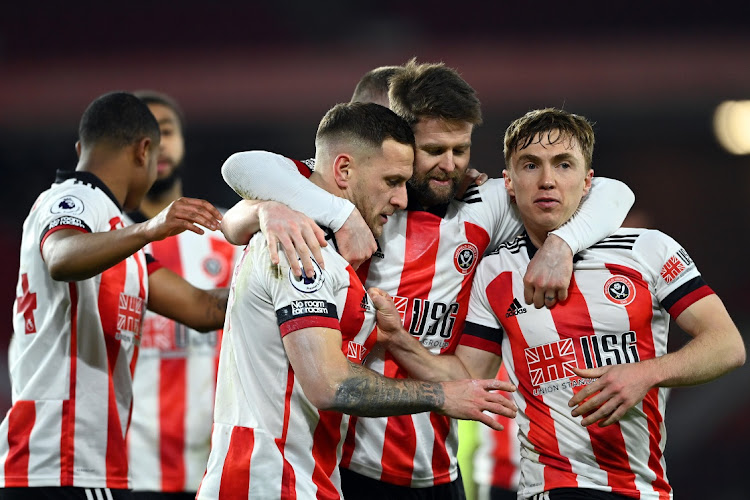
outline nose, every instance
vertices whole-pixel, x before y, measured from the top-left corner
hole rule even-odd
[[[546,165],[541,168],[541,173],[539,183],[541,189],[551,189],[555,187],[555,182],[553,166]]]
[[[438,167],[442,170],[449,173],[456,169],[455,159],[453,154],[451,151],[447,151],[441,158]]]
[[[403,185],[398,188],[394,194],[391,199],[391,204],[398,209],[405,209],[407,205],[408,199],[407,191],[405,185]]]

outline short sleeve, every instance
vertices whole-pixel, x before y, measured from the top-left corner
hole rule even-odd
[[[671,237],[659,231],[650,230],[643,233],[636,241],[633,248],[634,255],[647,268],[657,301],[674,317],[679,316],[685,309],[698,300],[706,296],[714,293],[703,279],[694,262],[685,249]]]

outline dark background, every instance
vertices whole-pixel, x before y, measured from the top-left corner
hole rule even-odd
[[[595,173],[626,181],[636,194],[635,212],[647,226],[661,229],[685,245],[709,284],[719,293],[746,339],[750,317],[747,306],[750,157],[728,155],[715,140],[711,126],[715,107],[724,99],[750,99],[750,5],[725,2],[545,2],[444,3],[380,1],[377,11],[354,2],[152,2],[133,0],[104,7],[97,2],[30,1],[3,6],[0,18],[0,194],[6,214],[0,224],[0,279],[0,349],[9,341],[22,222],[37,195],[53,181],[55,168],[75,168],[74,145],[79,117],[89,102],[106,91],[150,88],[169,93],[181,103],[187,117],[187,159],[184,175],[186,193],[228,208],[238,199],[218,175],[223,160],[236,150],[267,149],[297,158],[312,157],[314,132],[323,113],[335,103],[348,100],[359,77],[374,66],[400,64],[415,56],[421,61],[442,62],[457,69],[479,93],[486,121],[474,134],[472,166],[497,177],[502,169],[502,134],[509,121],[528,110],[548,106],[563,107],[596,121]],[[750,369],[743,368],[722,379],[700,387],[673,390],[668,409],[668,472],[678,499],[747,498],[745,483],[750,415]],[[10,405],[5,366],[0,366],[0,412]],[[679,346],[686,336],[676,329],[670,345]]]

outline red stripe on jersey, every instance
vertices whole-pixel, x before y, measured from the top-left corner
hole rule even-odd
[[[630,327],[636,334],[638,350],[641,360],[651,359],[656,356],[652,327],[651,327],[653,316],[652,296],[647,284],[640,273],[633,269],[617,265],[607,265],[607,269],[613,274],[622,274],[630,277],[636,288],[634,301],[626,306]],[[652,484],[655,490],[659,493],[660,499],[668,499],[671,487],[666,480],[665,474],[661,464],[662,453],[660,445],[662,438],[660,427],[663,417],[659,409],[658,394],[658,388],[652,388],[646,395],[642,403],[642,407],[647,419],[647,423],[649,431],[649,468],[656,476]]]
[[[619,423],[604,427],[600,427],[595,424],[586,428],[590,436],[591,445],[598,465],[603,471],[607,472],[609,486],[616,492],[630,492],[637,491],[635,485],[635,475],[631,470],[624,439]],[[583,359],[583,353],[580,346],[580,337],[592,337],[595,333],[587,303],[578,286],[574,275],[570,285],[568,299],[559,307],[554,307],[550,310],[557,332],[564,332],[564,338],[573,338],[578,359]],[[572,389],[574,394],[580,392],[585,386],[581,385]]]
[[[254,429],[243,427],[233,427],[229,445],[222,470],[218,500],[234,500],[242,498],[248,498],[249,492],[251,456],[254,448]]]
[[[159,447],[161,471],[162,491],[183,491],[185,484],[185,462],[184,458],[186,397],[187,387],[187,362],[186,358],[178,359],[164,359],[160,359],[159,382]]]
[[[71,304],[71,322],[70,353],[69,396],[62,404],[61,427],[61,486],[73,486],[75,442],[75,425],[77,368],[78,300],[77,286],[75,282],[69,282],[68,287]]]
[[[340,462],[340,467],[345,468],[349,468],[353,454],[355,442],[357,418],[356,416],[350,416],[347,432],[342,450],[342,456]]]
[[[36,414],[35,401],[17,401],[8,412],[8,430],[7,434],[8,444],[8,452],[4,466],[5,487],[28,487],[29,442],[31,433],[34,426]]]
[[[183,491],[185,483],[185,463],[184,459],[186,395],[187,387],[187,359],[169,359],[161,358],[159,372],[159,445],[162,491]],[[160,241],[156,241],[151,244],[152,255],[165,267],[180,276],[184,276],[184,272],[179,245],[179,239],[175,237],[170,237]],[[177,328],[183,328],[178,325],[173,325]]]
[[[503,431],[491,431],[492,446],[490,454],[493,459],[493,466],[491,480],[491,485],[506,489],[515,489],[513,482],[513,477],[516,473],[517,467],[513,460],[514,451],[511,445],[512,440],[517,439],[517,435],[511,432],[513,421],[508,417],[501,415],[493,415],[494,419],[504,427]],[[496,379],[504,381],[509,381],[506,365],[504,363],[500,366]],[[511,400],[512,395],[503,391],[498,391],[498,393]]]
[[[499,343],[468,334],[464,335],[462,333],[460,344],[466,346],[471,347],[485,351],[490,352],[499,356],[502,356],[502,352],[501,343]]]
[[[305,163],[298,160],[289,158],[292,162],[293,161],[298,170],[298,172],[302,175],[307,178],[309,178],[312,173],[312,171],[310,167],[306,164]]]
[[[477,247],[477,255],[472,265],[471,271],[464,276],[458,296],[456,300],[459,306],[456,322],[453,328],[453,334],[456,338],[450,342],[449,346],[440,352],[447,353],[453,353],[456,349],[463,331],[466,318],[468,311],[468,307],[473,277],[478,265],[479,260],[486,250],[489,244],[490,238],[486,230],[479,226],[465,221],[464,226],[467,240]]]
[[[365,298],[366,293],[360,280],[351,266],[347,266],[347,270],[349,277],[349,284],[343,310],[341,316],[340,329],[342,336],[342,346],[346,355],[346,349],[347,341],[353,339],[361,329],[365,319],[365,309],[360,306]]]
[[[307,316],[289,320],[279,326],[282,338],[288,334],[302,329],[311,328],[327,328],[341,331],[339,320],[337,318],[333,318],[317,316]]]
[[[445,443],[451,427],[451,418],[432,412],[430,415],[430,421],[433,427],[434,433],[432,464],[434,477],[436,478],[435,484],[439,484],[450,481],[450,466],[451,458],[448,453]]]
[[[411,298],[405,317],[410,319],[415,298],[427,299],[435,272],[435,264],[439,243],[441,218],[426,212],[410,212],[407,217],[407,223],[405,243],[404,263],[397,295]],[[411,415],[389,417],[386,425],[381,463],[382,469],[381,480],[390,483],[410,487],[413,470],[413,459],[416,448],[416,433]],[[390,354],[386,353],[384,365],[384,374],[389,377],[406,378],[407,372],[400,368]],[[404,324],[408,331],[409,325]]]
[[[154,261],[149,261],[147,264],[147,271],[149,275],[153,274],[156,271],[164,267],[161,262],[157,260],[152,260]]]
[[[285,403],[282,432],[281,437],[274,439],[283,459],[283,466],[281,490],[280,498],[291,500],[296,499],[296,477],[292,467],[285,457],[285,447],[289,425],[289,420],[291,408],[291,399],[293,391],[295,375],[292,366],[289,364],[287,376],[287,385],[285,393]]]
[[[43,248],[43,246],[47,238],[52,234],[60,230],[67,229],[71,229],[76,230],[83,233],[90,233],[84,229],[78,226],[70,225],[61,225],[51,229],[45,233],[40,242],[40,253]],[[42,256],[43,259],[43,253]]]
[[[705,285],[691,292],[680,299],[667,311],[673,318],[677,318],[688,307],[699,300],[715,293],[709,286]]]
[[[357,268],[356,273],[362,284],[366,283],[370,265],[372,261],[372,257],[363,263]]]
[[[159,241],[155,241],[151,243],[151,253],[163,266],[177,274],[183,277],[183,269],[179,247],[179,241],[177,237],[170,237]]]
[[[127,488],[127,481],[128,469],[124,435],[121,425],[117,397],[114,387],[113,374],[121,348],[118,326],[118,312],[120,308],[120,298],[125,288],[127,264],[125,259],[102,273],[99,296],[99,307],[103,330],[108,362],[108,402],[106,464],[107,477],[106,484],[108,488]],[[125,481],[124,487],[122,481],[123,477]]]
[[[143,275],[149,271],[142,267],[141,260],[136,257],[135,260],[138,270],[139,296],[142,300],[142,309],[140,316],[141,320],[137,327],[138,332],[134,332],[136,340],[130,364],[130,369],[131,381],[134,375],[139,352],[139,348],[142,331],[143,321],[145,317],[145,311],[147,302],[146,281],[147,278]],[[132,403],[131,403],[128,420],[128,429],[130,425],[130,417],[132,414]]]
[[[340,412],[326,411],[319,411],[320,418],[313,434],[313,440],[312,455],[315,461],[315,467],[312,475],[312,479],[317,488],[316,499],[329,499],[336,500],[340,499],[340,494],[330,478],[337,466],[337,451],[340,438],[340,428],[343,416]]]
[[[526,402],[526,411],[529,421],[528,438],[540,455],[539,460],[544,466],[544,489],[564,487],[578,487],[568,458],[561,455],[555,428],[550,409],[541,399],[533,395],[533,387],[528,370],[516,369],[518,380],[518,390]],[[525,350],[529,347],[518,323],[516,316],[505,317],[507,305],[513,302],[512,272],[502,272],[486,287],[486,294],[490,299],[492,308],[497,318],[502,318],[502,324],[511,346],[513,360],[516,367],[526,367]]]

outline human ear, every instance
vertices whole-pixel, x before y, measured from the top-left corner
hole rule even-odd
[[[338,187],[345,190],[349,185],[353,173],[352,164],[352,158],[346,154],[339,154],[335,159],[333,165],[333,170],[334,178]]]
[[[136,143],[134,147],[134,151],[135,161],[138,166],[144,166],[148,165],[148,161],[150,150],[152,146],[152,142],[151,138],[147,137],[143,137]]]
[[[583,195],[587,195],[590,189],[592,184],[593,174],[593,169],[589,169],[584,180]]]
[[[507,193],[508,191],[509,196],[513,197],[516,195],[515,194],[511,177],[509,172],[508,169],[504,169],[502,173],[505,182],[505,186]]]

